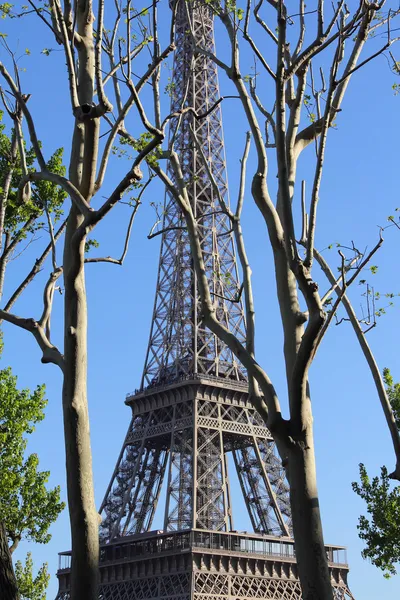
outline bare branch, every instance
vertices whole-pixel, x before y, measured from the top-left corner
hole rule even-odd
[[[160,76],[160,65],[154,72],[152,77],[153,99],[154,106],[155,124],[157,128],[161,128],[161,117],[160,94],[159,86]],[[153,5],[152,17],[153,27],[153,59],[157,60],[160,54],[160,46],[158,36],[158,23],[157,6],[157,2],[154,2]]]
[[[250,83],[250,90],[251,96],[256,104],[257,107],[266,119],[268,124],[270,125],[273,132],[274,138],[276,131],[276,126],[275,121],[273,117],[273,111],[271,112],[267,111],[261,102],[256,92],[256,87],[254,82],[251,78]],[[268,139],[267,142],[268,144]]]
[[[371,259],[373,255],[377,252],[383,243],[382,233],[380,233],[380,239],[367,256],[358,265],[350,279],[346,281],[343,272],[342,275],[342,287],[339,293],[337,291],[337,299],[332,307],[326,320],[319,334],[314,353],[315,354],[342,300],[349,286],[351,285]]]
[[[248,30],[250,14],[251,6],[251,0],[247,0],[247,6],[244,27],[243,36],[246,41],[250,44],[250,46],[262,65],[275,82],[276,76],[274,72],[268,64],[262,52],[258,48],[253,39],[249,34]]]
[[[41,268],[52,249],[53,244],[50,242],[40,257],[35,261],[34,265],[31,270],[28,274],[16,289],[7,302],[5,306],[4,310],[8,312],[12,307],[25,289],[38,273],[40,272]],[[67,223],[67,218],[61,225],[57,231],[54,236],[54,241],[57,241],[64,231]]]
[[[160,224],[161,220],[158,220],[152,227],[147,237],[149,240],[154,238],[165,233],[176,230],[186,230],[186,227],[177,226],[167,227],[160,230],[154,231],[156,227]]]
[[[399,433],[393,413],[378,366],[357,318],[351,303],[346,294],[344,294],[340,297],[342,302],[355,333],[374,380],[375,385],[391,436],[396,458],[396,467],[395,472],[391,474],[391,477],[400,480],[400,438]],[[314,249],[314,257],[324,273],[333,289],[339,297],[341,294],[341,289],[326,261],[318,251]]]
[[[106,262],[122,266],[124,262],[128,250],[131,233],[132,228],[137,211],[141,203],[141,198],[144,192],[152,179],[151,177],[142,188],[140,192],[137,200],[131,214],[128,224],[123,250],[120,258],[116,259],[111,257],[102,257],[86,258],[84,263],[91,263]]]
[[[0,61],[0,72],[9,85],[14,96],[18,102],[18,105],[21,109],[26,119],[30,135],[30,139],[36,155],[39,165],[42,170],[46,170],[46,164],[42,154],[31,115],[27,107],[24,96],[20,92],[15,82],[2,63]]]
[[[52,309],[54,294],[55,286],[58,279],[63,273],[63,267],[57,267],[56,270],[51,273],[44,289],[43,298],[43,311],[41,316],[38,322],[38,326],[43,329],[46,333],[46,337],[50,342],[50,321]]]
[[[42,363],[52,363],[58,365],[63,372],[64,368],[64,360],[62,355],[56,347],[50,343],[43,329],[38,322],[31,318],[23,318],[8,312],[0,308],[0,319],[17,326],[32,333],[42,351]]]
[[[70,197],[72,201],[82,215],[87,216],[95,210],[87,203],[85,199],[76,187],[66,178],[60,175],[47,170],[46,164],[41,172],[30,172],[24,177],[20,181],[19,189],[22,190],[28,181],[34,182],[43,180],[52,182],[61,187]]]
[[[67,27],[59,0],[53,0],[54,2],[55,13],[62,35],[62,44],[64,48],[68,73],[69,84],[71,104],[73,113],[75,115],[79,109],[80,103],[79,104],[78,90],[73,53],[73,42],[69,45],[69,39]]]
[[[275,34],[274,33],[267,25],[259,15],[259,11],[262,5],[264,0],[259,0],[258,4],[256,5],[254,9],[254,13],[253,13],[257,22],[266,32],[273,41],[277,44],[278,40]]]
[[[368,37],[369,27],[375,13],[371,10],[366,12],[362,19],[353,48],[343,73],[340,83],[335,82],[336,90],[332,102],[332,106],[329,121],[331,126],[337,114],[342,109],[340,109],[350,78],[346,75],[355,69],[362,50]],[[321,134],[324,124],[324,119],[319,119],[307,127],[296,136],[295,153],[296,159],[304,149]],[[347,34],[347,25],[345,29],[342,33],[342,40]],[[340,36],[338,32],[336,37]]]
[[[340,39],[332,66],[330,76],[330,82],[323,121],[323,125],[320,138],[312,193],[310,209],[310,220],[307,235],[307,246],[306,257],[304,263],[306,268],[311,269],[312,264],[314,243],[316,223],[317,206],[319,199],[319,193],[321,182],[325,155],[327,136],[330,123],[330,117],[335,86],[336,75],[340,58],[341,48],[342,43]]]
[[[286,110],[285,87],[284,81],[285,73],[286,24],[286,17],[285,8],[282,2],[278,2],[278,37],[277,60],[276,110],[276,133],[275,137],[276,147],[276,153],[278,165],[278,178],[279,182],[278,201],[279,208],[282,212],[285,235],[284,237],[287,257],[292,268],[293,268],[293,262],[298,258],[297,251],[291,202],[290,185],[288,173],[288,166],[286,154]]]
[[[100,164],[99,170],[94,188],[96,192],[100,189],[103,183],[107,165],[114,141],[117,134],[119,133],[123,134],[124,130],[122,124],[126,116],[138,97],[139,92],[160,64],[162,63],[175,48],[174,42],[171,42],[167,48],[161,54],[149,67],[147,71],[135,86],[135,91],[131,90],[131,93],[116,121],[110,133],[105,146]]]
[[[28,172],[26,160],[25,146],[23,140],[23,136],[21,124],[21,115],[17,113],[13,119],[18,143],[18,148],[19,152],[22,175],[26,176]],[[22,202],[28,202],[31,197],[31,187],[28,182],[22,191]],[[16,112],[20,113],[20,109]]]
[[[302,222],[302,231],[300,240],[300,244],[306,244],[308,233],[306,206],[306,183],[303,179],[301,190],[301,200]]]
[[[305,35],[305,31],[306,31],[304,15],[305,5],[304,0],[300,0],[299,14],[300,18],[300,31],[298,41],[295,50],[293,54],[293,59],[296,59],[300,52],[303,46]]]
[[[340,31],[337,32],[329,38],[329,36],[336,22],[337,22],[344,5],[344,0],[341,0],[338,5],[334,14],[327,28],[322,35],[318,35],[316,39],[294,60],[292,64],[287,70],[285,74],[285,81],[289,80],[305,64],[309,62],[309,60],[315,56],[339,37]],[[346,27],[345,31],[351,31],[359,17],[360,9],[358,9],[350,23]]]
[[[386,50],[394,43],[400,40],[400,37],[397,37],[390,40],[376,52],[358,64],[358,65],[351,69],[336,82],[336,85],[339,85],[345,81],[349,77],[358,70],[363,67],[368,63],[380,55]]]
[[[104,6],[104,0],[98,0],[98,19],[97,32],[95,44],[95,72],[97,92],[100,105],[104,113],[111,112],[113,108],[104,91],[101,68],[101,59],[103,36]],[[130,56],[130,52],[128,52],[128,56]]]

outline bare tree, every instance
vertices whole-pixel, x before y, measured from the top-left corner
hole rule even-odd
[[[254,308],[250,266],[247,258],[240,220],[245,190],[244,181],[251,137],[248,133],[242,161],[242,177],[236,211],[232,211],[225,201],[204,155],[203,160],[221,209],[230,219],[235,236],[242,270],[247,322],[247,337],[245,345],[219,321],[208,282],[198,222],[191,206],[190,187],[172,136],[168,149],[149,162],[151,169],[163,182],[180,207],[185,218],[202,307],[203,322],[235,353],[249,373],[253,403],[272,432],[287,472],[289,483],[297,561],[304,598],[310,600],[333,599],[323,537],[316,476],[309,377],[309,371],[317,351],[341,303],[350,311],[346,292],[384,241],[381,236],[370,252],[347,258],[340,249],[340,277],[332,280],[323,263],[319,261],[329,280],[328,292],[321,294],[312,273],[314,257],[320,258],[314,247],[318,207],[328,134],[338,118],[350,79],[361,68],[388,49],[397,38],[391,37],[391,23],[399,10],[382,12],[386,2],[360,1],[352,14],[343,1],[332,6],[328,18],[323,1],[314,2],[311,7],[300,0],[296,14],[289,15],[285,0],[259,0],[253,11],[249,0],[245,12],[233,2],[208,3],[204,10],[212,10],[223,26],[230,46],[230,62],[226,63],[201,44],[194,34],[188,9],[188,33],[192,38],[194,56],[200,55],[213,62],[225,73],[236,90],[249,126],[257,157],[251,161],[251,194],[265,222],[267,238],[273,253],[277,294],[284,335],[284,358],[286,371],[289,418],[284,418],[279,397],[267,371],[256,360]],[[353,322],[373,374],[392,438],[396,459],[395,478],[400,478],[400,445],[391,408],[383,394],[372,355]],[[310,163],[315,165],[311,196],[307,204],[304,187],[296,182],[298,160],[308,146]],[[250,46],[261,74],[243,75],[240,68],[240,53],[244,43]],[[278,190],[276,203],[271,198],[268,149],[273,154],[278,173]],[[362,59],[361,52],[378,27],[383,27],[385,40]],[[141,105],[142,122],[148,133],[157,136],[163,132],[160,122],[152,123]],[[303,217],[300,226],[295,221],[293,206],[302,188]],[[181,112],[175,114],[175,126],[179,128],[180,118],[189,111],[196,120],[202,117],[183,100]],[[337,298],[327,312],[324,302],[335,291]],[[267,41],[273,46],[270,56],[258,49]],[[201,143],[192,130],[194,143],[201,156]],[[160,159],[169,160],[169,171],[160,167]],[[309,124],[301,127],[301,116],[308,115]],[[273,109],[265,109],[264,97],[269,99]],[[315,75],[318,71],[321,82],[317,87]],[[159,101],[154,87],[155,105]],[[252,35],[251,26],[258,30]]]
[[[86,0],[73,4],[68,1],[51,0],[49,6],[43,7],[29,1],[31,11],[50,31],[63,52],[69,89],[71,112],[74,118],[70,156],[66,175],[60,173],[46,157],[46,151],[40,144],[40,130],[28,104],[29,94],[23,93],[13,54],[6,51],[6,59],[12,66],[0,62],[1,94],[13,126],[10,163],[6,178],[9,185],[3,193],[0,216],[3,220],[11,183],[17,167],[20,172],[17,200],[20,206],[28,203],[37,209],[42,199],[41,212],[46,215],[50,243],[0,311],[0,318],[31,333],[42,351],[42,362],[56,364],[63,373],[63,409],[67,474],[67,487],[72,539],[72,565],[71,596],[76,600],[98,600],[99,517],[94,499],[87,396],[87,307],[85,285],[85,262],[106,262],[121,265],[126,255],[134,217],[145,187],[141,165],[163,141],[165,127],[149,138],[137,140],[135,155],[125,176],[114,185],[114,190],[94,208],[91,201],[102,189],[117,133],[126,126],[126,120],[132,108],[140,108],[139,97],[146,86],[156,83],[161,63],[174,51],[174,10],[166,46],[163,50],[158,42],[156,2],[140,10],[132,7],[130,0],[108,6],[107,29],[104,0],[98,2],[96,20],[92,1]],[[120,258],[107,257],[86,260],[87,237],[125,195],[136,188],[140,194],[128,201],[133,209],[126,227],[124,247]],[[51,255],[51,271],[43,291],[43,311],[39,318],[32,316],[23,317],[10,312],[11,307],[44,263],[47,255]],[[46,198],[38,192],[43,184],[52,184],[66,197],[68,214],[64,235],[64,225],[56,232]],[[51,337],[50,322],[55,290],[62,278],[64,296],[64,340],[61,348],[57,347]],[[35,160],[27,166],[24,138],[29,138]],[[121,76],[130,82],[128,94],[122,95],[119,83]],[[138,62],[139,76],[132,68],[134,60]],[[115,117],[109,96],[113,98],[117,109]],[[57,243],[63,242],[62,259]],[[146,60],[140,56],[144,50],[149,53]],[[36,220],[38,211],[33,210],[32,223]],[[150,10],[150,25],[146,20]]]

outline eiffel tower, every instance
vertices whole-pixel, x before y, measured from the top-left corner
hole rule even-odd
[[[125,399],[133,415],[113,474],[100,509],[103,519],[100,529],[101,548],[99,597],[103,600],[200,600],[301,599],[291,522],[288,487],[272,436],[250,402],[246,373],[230,350],[203,325],[195,273],[193,269],[189,241],[182,214],[168,192],[165,200],[158,278],[151,329],[141,387]],[[205,118],[197,119],[190,113],[171,121],[170,140],[180,158],[185,182],[197,221],[210,290],[216,305],[218,319],[244,341],[245,319],[238,292],[240,288],[230,221],[221,211],[204,163],[206,158],[223,198],[228,202],[228,194],[221,111],[218,104]],[[212,11],[206,3],[180,1],[177,8],[176,45],[172,83],[170,87],[172,113],[190,105],[200,115],[206,113],[220,99],[216,65],[205,56],[194,55],[192,37],[188,35],[189,21],[197,44],[214,53],[214,28]],[[335,599],[352,598],[347,586],[348,567],[344,547],[326,546]],[[252,533],[234,530],[229,470],[234,468],[253,529]],[[70,552],[60,553],[58,600],[69,600]],[[151,530],[163,484],[166,488],[162,529]],[[193,143],[193,132],[203,149],[201,156]]]

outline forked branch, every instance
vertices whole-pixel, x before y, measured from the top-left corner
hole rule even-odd
[[[314,257],[324,273],[333,289],[341,300],[357,338],[373,378],[378,395],[391,436],[396,458],[396,470],[389,476],[400,481],[400,436],[392,409],[379,368],[358,320],[351,303],[346,293],[342,294],[342,289],[336,280],[328,264],[318,251],[314,248]]]

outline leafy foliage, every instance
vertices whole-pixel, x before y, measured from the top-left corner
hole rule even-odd
[[[5,129],[5,125],[2,121],[2,114],[0,111],[0,198],[3,193],[2,183],[10,169],[13,169],[11,188],[6,201],[4,232],[12,238],[16,236],[21,240],[25,238],[28,233],[32,233],[43,227],[44,221],[38,221],[42,216],[46,205],[56,222],[62,215],[62,205],[67,195],[60,187],[53,183],[45,181],[41,181],[34,184],[32,196],[28,202],[23,202],[18,195],[18,186],[22,176],[19,153],[14,159],[12,152],[12,146],[13,130],[9,136]],[[63,149],[59,148],[53,154],[47,163],[48,171],[64,176],[66,171],[63,161]],[[25,150],[27,167],[30,172],[35,171],[35,154],[32,148]]]
[[[383,371],[383,376],[386,388],[386,390],[394,415],[396,422],[397,427],[400,431],[400,383],[395,383],[389,369],[385,368]]]
[[[27,441],[23,435],[33,433],[36,424],[44,418],[44,408],[47,402],[44,396],[44,387],[39,385],[32,394],[28,389],[18,390],[17,379],[9,368],[0,371],[0,513],[5,524],[9,539],[14,543],[18,543],[20,539],[25,538],[40,543],[47,543],[51,537],[48,531],[49,527],[56,519],[64,507],[64,503],[60,502],[60,490],[59,486],[49,490],[45,487],[49,477],[49,471],[38,471],[39,460],[36,454],[32,454],[25,458]]]
[[[18,588],[21,596],[21,600],[46,600],[46,590],[49,582],[50,576],[48,572],[48,566],[46,562],[39,570],[35,578],[33,575],[33,562],[31,553],[28,553],[24,565],[19,561],[16,562],[15,568],[15,572]]]
[[[89,253],[92,248],[97,248],[99,247],[99,243],[97,240],[93,239],[88,239],[85,243],[85,253]]]
[[[370,520],[364,516],[360,516],[358,527],[360,538],[366,542],[366,547],[362,552],[362,557],[370,559],[372,563],[383,571],[386,578],[397,574],[396,563],[400,563],[400,485],[393,486],[386,468],[382,466],[380,477],[374,477],[371,481],[364,465],[360,463],[360,483],[352,482],[353,490],[366,502]],[[400,383],[394,383],[389,369],[384,369],[383,376],[389,400],[392,407],[397,426],[400,430]]]

